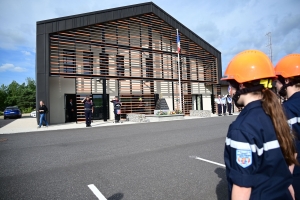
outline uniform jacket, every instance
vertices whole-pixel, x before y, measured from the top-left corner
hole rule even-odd
[[[300,92],[296,92],[286,101],[283,103],[283,107],[287,117],[288,121],[288,123],[291,129],[296,136],[296,146],[298,155],[297,159],[299,163],[300,161]],[[300,177],[300,168],[299,166],[295,166],[294,172],[294,176],[296,176]],[[299,189],[300,191],[300,188],[296,188]]]
[[[229,199],[231,199],[232,188],[233,184],[243,187],[251,187],[252,189],[250,199],[253,200],[261,200],[266,199],[270,200],[275,199],[291,199],[291,195],[288,191],[288,187],[292,182],[292,176],[286,163],[279,145],[273,124],[271,119],[263,110],[261,101],[257,100],[246,105],[234,122],[230,125],[226,139],[225,145],[224,158],[226,166],[226,172],[228,184]]]

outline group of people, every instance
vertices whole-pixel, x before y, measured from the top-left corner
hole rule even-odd
[[[236,55],[231,61],[227,67],[225,74],[221,80],[227,81],[231,87],[230,94],[235,105],[243,108],[237,118],[229,127],[225,142],[224,159],[226,167],[226,172],[228,184],[229,199],[280,199],[285,200],[300,199],[300,168],[299,164],[300,160],[300,54],[291,54],[281,59],[275,68],[267,55],[260,51],[256,50],[246,50]],[[282,105],[278,95],[287,100]],[[275,84],[278,94],[272,90]]]
[[[84,105],[85,117],[86,123],[86,127],[91,127],[92,115],[94,111],[94,105],[92,100],[88,94],[82,101],[82,102]],[[115,121],[113,122],[118,123],[120,122],[121,109],[121,105],[122,105],[118,98],[116,95],[114,100],[111,100],[111,103],[113,103],[114,109]]]
[[[92,100],[88,94],[82,101],[83,105],[84,103],[84,107],[85,117],[86,127],[91,127],[92,117],[92,115],[94,111],[94,104]],[[46,113],[48,112],[48,108],[46,106],[43,101],[40,101],[40,106],[38,111],[40,115],[40,118],[38,128],[42,128],[41,127],[44,122],[44,125],[48,127],[48,123],[46,119]],[[114,109],[115,121],[113,122],[118,123],[120,122],[121,109],[121,105],[122,105],[117,96],[114,97],[116,98],[110,102],[113,103]],[[74,121],[75,117],[75,106],[73,103],[72,99],[71,98],[68,104],[67,103],[68,121],[70,122]]]
[[[220,96],[222,95],[218,95],[218,98],[215,99],[215,103],[217,104],[218,108],[218,116],[222,116],[222,112],[225,117],[226,113],[226,109],[229,115],[232,115],[232,99],[230,95],[229,94],[227,95],[223,95],[223,97]]]

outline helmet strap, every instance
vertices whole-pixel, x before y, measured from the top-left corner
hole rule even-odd
[[[237,90],[233,97],[232,98],[232,99],[237,107],[244,107],[244,105],[242,104],[237,103],[239,99],[242,94],[245,94],[253,92],[262,91],[263,88],[264,90],[264,86],[262,85],[258,85],[248,88],[238,89],[237,87]]]
[[[282,97],[286,97],[287,95],[287,87],[292,86],[296,84],[298,84],[294,82],[290,79],[289,83],[285,84],[287,83],[284,83],[280,90],[279,89],[278,94]]]

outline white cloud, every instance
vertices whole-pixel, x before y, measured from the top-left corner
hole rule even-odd
[[[27,51],[21,51],[24,55],[28,56],[32,54],[31,53]]]
[[[15,72],[22,72],[26,71],[26,69],[21,67],[15,66],[13,65],[15,64],[11,64],[7,63],[0,66],[0,72],[10,71]]]

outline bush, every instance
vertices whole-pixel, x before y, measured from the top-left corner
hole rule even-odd
[[[176,111],[171,111],[170,113],[171,115],[176,114],[182,114],[182,111],[180,110],[174,110]]]
[[[3,114],[2,110],[1,112],[0,110],[0,116],[4,115]]]
[[[30,113],[35,109],[31,108],[24,108],[23,110],[22,108],[22,113]]]
[[[161,111],[157,112],[157,115],[168,115],[168,112],[166,112],[159,110]]]

